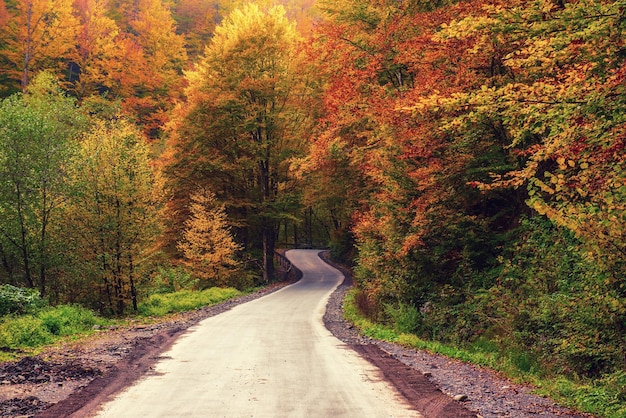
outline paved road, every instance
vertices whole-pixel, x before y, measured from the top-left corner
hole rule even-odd
[[[397,392],[381,379],[377,370],[334,337],[323,327],[322,318],[328,297],[342,279],[341,273],[320,260],[316,250],[290,250],[286,256],[305,273],[302,280],[275,293],[236,307],[225,313],[204,320],[183,335],[155,367],[154,371],[101,408],[98,417],[377,417],[419,417],[418,413],[411,409]]]

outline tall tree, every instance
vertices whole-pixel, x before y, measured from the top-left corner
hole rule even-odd
[[[182,72],[187,62],[183,38],[176,33],[176,27],[167,3],[160,0],[140,0],[126,6],[124,18],[119,24],[123,30],[123,34],[117,42],[122,50],[122,65],[115,65],[111,78],[116,81],[115,95],[122,98],[124,107],[135,116],[148,135],[153,138],[157,136],[165,122],[176,98],[180,97],[181,92]]]
[[[79,153],[72,163],[72,183],[75,193],[66,208],[66,219],[72,225],[68,241],[77,253],[83,274],[90,280],[85,284],[90,289],[98,289],[95,303],[103,313],[123,315],[128,302],[136,311],[138,297],[137,293],[138,275],[149,256],[154,240],[160,229],[159,216],[162,194],[160,175],[151,168],[150,151],[145,138],[133,125],[121,118],[108,121],[98,121],[81,141]]]
[[[19,271],[24,279],[24,284],[30,287],[38,286],[42,295],[46,294],[49,272],[53,268],[54,253],[60,249],[52,245],[52,229],[58,222],[59,211],[67,196],[66,163],[74,151],[74,140],[84,125],[73,101],[63,95],[50,74],[43,73],[35,79],[24,95],[18,94],[5,99],[1,104],[0,121],[0,212],[3,216],[0,226],[3,254],[13,254],[19,261]]]
[[[263,277],[267,282],[273,275],[273,254],[279,220],[289,215],[287,209],[292,203],[293,177],[290,168],[291,158],[301,152],[303,139],[299,134],[305,125],[306,119],[298,107],[303,92],[303,81],[297,70],[297,35],[294,24],[288,20],[282,7],[274,7],[264,11],[255,5],[248,5],[234,11],[218,28],[202,59],[193,71],[188,73],[187,104],[182,110],[173,138],[178,144],[178,162],[172,165],[172,175],[179,175],[185,168],[192,171],[188,180],[203,184],[213,184],[212,189],[226,202],[228,213],[239,216],[239,238],[243,240],[248,248],[258,247],[255,235],[259,235],[263,258]],[[194,152],[194,161],[182,161],[189,152]]]
[[[78,73],[73,81],[75,94],[81,98],[111,90],[114,86],[113,72],[119,71],[122,65],[121,58],[121,49],[118,44],[120,32],[118,27],[114,20],[107,16],[107,0],[79,0],[75,2],[80,22],[80,26],[77,38],[77,53],[74,62],[78,68]]]

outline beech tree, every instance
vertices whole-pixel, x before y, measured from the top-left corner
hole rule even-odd
[[[268,282],[273,277],[273,254],[279,221],[290,214],[287,208],[291,207],[294,180],[290,167],[291,158],[301,153],[303,137],[299,135],[308,120],[298,106],[304,93],[303,82],[298,74],[296,43],[298,39],[294,24],[288,20],[282,7],[274,7],[264,11],[255,5],[247,5],[234,11],[218,28],[202,59],[191,72],[187,73],[187,102],[181,111],[172,140],[179,152],[170,169],[172,176],[180,177],[183,169],[191,171],[186,181],[212,185],[218,197],[226,203],[228,213],[236,217],[239,238],[248,249],[261,248],[263,256],[263,279]],[[184,158],[194,152],[194,162]]]
[[[114,79],[113,75],[123,65],[121,52],[122,51],[118,43],[120,34],[119,28],[113,19],[107,16],[107,0],[80,0],[75,2],[80,22],[80,26],[77,38],[77,53],[74,62],[78,68],[78,73],[73,81],[75,94],[81,98],[100,93],[104,91],[110,91],[114,86]]]
[[[112,62],[114,70],[112,76],[116,83],[114,92],[122,98],[124,108],[136,118],[150,138],[156,137],[168,119],[168,112],[172,109],[175,99],[180,97],[182,77],[182,71],[187,62],[183,37],[177,34],[174,20],[168,5],[160,0],[140,0],[124,7],[124,18],[120,24],[125,29],[117,41],[122,51],[121,63]]]
[[[212,286],[226,286],[230,284],[229,279],[238,264],[235,258],[236,254],[241,248],[234,240],[229,227],[224,204],[217,201],[215,194],[208,190],[201,190],[191,194],[190,217],[185,222],[185,228],[182,239],[178,245],[194,274],[198,278],[202,281],[204,287]]]

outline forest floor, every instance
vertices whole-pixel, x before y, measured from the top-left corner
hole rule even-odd
[[[203,319],[223,312],[233,307],[277,290],[288,283],[281,283],[220,304],[173,316],[154,324],[137,324],[126,327],[102,329],[86,339],[50,348],[40,355],[22,358],[19,362],[0,363],[0,417],[90,417],[101,402],[141,377],[160,357],[186,329]],[[490,371],[441,356],[363,337],[342,317],[342,299],[351,284],[349,278],[331,295],[324,320],[327,327],[334,335],[381,369],[385,377],[427,418],[494,417],[588,417],[557,406],[549,400],[530,393],[531,388],[514,384]]]

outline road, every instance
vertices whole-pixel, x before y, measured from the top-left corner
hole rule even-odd
[[[200,322],[181,337],[155,366],[152,372],[100,408],[97,417],[397,417],[420,417],[381,376],[379,371],[330,334],[323,325],[322,318],[329,295],[340,283],[343,277],[340,272],[321,261],[316,250],[290,250],[286,255],[304,274],[301,280],[276,292]]]

